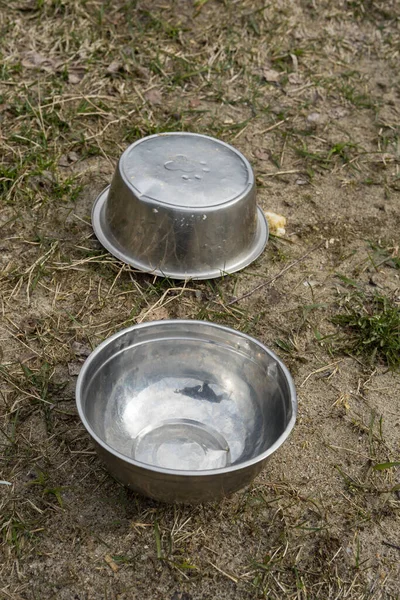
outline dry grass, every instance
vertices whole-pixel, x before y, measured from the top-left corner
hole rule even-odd
[[[1,289],[0,358],[0,598],[40,600],[161,598],[183,600],[206,598],[377,599],[399,599],[399,542],[399,376],[382,365],[373,368],[363,356],[332,355],[338,330],[332,322],[351,279],[366,296],[374,288],[398,310],[399,152],[398,74],[399,13],[396,1],[278,1],[268,5],[257,0],[139,1],[18,0],[0,3],[0,169]],[[295,375],[300,401],[299,419],[293,435],[252,487],[217,505],[192,508],[162,506],[132,494],[110,479],[97,458],[74,410],[74,384],[83,359],[102,339],[123,327],[146,320],[165,317],[206,319],[230,325],[260,338],[280,353]],[[141,274],[105,253],[93,236],[89,212],[96,194],[109,182],[118,156],[127,145],[145,134],[175,130],[205,132],[237,145],[255,165],[260,206],[288,217],[287,238],[272,238],[262,258],[240,274],[208,282],[178,283]]]

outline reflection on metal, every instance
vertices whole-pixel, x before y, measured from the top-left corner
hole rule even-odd
[[[99,453],[114,476],[135,490],[164,501],[198,502],[218,499],[242,487],[251,481],[260,470],[269,456],[284,442],[294,425],[296,417],[296,395],[292,380],[285,366],[270,350],[249,336],[221,326],[202,321],[183,321],[178,320],[145,323],[122,331],[104,342],[88,357],[78,378],[76,396],[79,413],[83,423],[96,443]]]
[[[262,212],[257,206],[254,175],[251,166],[244,156],[233,147],[208,136],[188,133],[168,133],[144,138],[130,146],[121,156],[110,187],[103,191],[97,199],[92,212],[92,222],[95,233],[99,240],[110,252],[123,261],[141,270],[176,279],[207,279],[238,271],[254,261],[263,250],[268,238],[268,224]]]

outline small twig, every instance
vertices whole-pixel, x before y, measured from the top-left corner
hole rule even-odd
[[[400,551],[400,546],[386,541],[382,540],[382,544],[389,547],[396,549]]]
[[[21,596],[14,594],[13,595],[8,592],[5,588],[1,588],[3,589],[0,589],[0,594],[3,594],[6,598],[10,598],[10,600],[23,600],[22,596]]]
[[[227,306],[234,304],[250,296],[257,291],[268,285],[273,283],[282,276],[288,271],[301,262],[307,257],[319,248],[325,243],[325,239],[320,242],[304,254],[299,258],[294,261],[283,269],[276,275],[270,279],[260,284],[245,294],[241,296],[230,301]]]
[[[268,177],[281,176],[279,175],[294,174],[303,173],[305,169],[301,170],[297,169],[293,169],[291,170],[287,170],[272,172],[264,173],[260,173],[260,176]]]
[[[208,561],[210,565],[214,567],[215,569],[228,578],[235,583],[239,583],[239,579],[223,570],[216,565],[210,561]]]
[[[278,122],[259,132],[259,135],[262,135],[272,130],[286,122],[289,118],[287,118]]]
[[[320,368],[309,373],[302,383],[300,384],[300,388],[304,386],[311,376],[325,371],[329,369],[333,366],[338,364],[341,362],[341,358]]]
[[[233,140],[235,140],[239,138],[247,129],[249,125],[249,123],[248,123],[233,137]]]
[[[311,82],[310,82],[299,87],[288,91],[289,96],[290,95],[294,94],[299,93],[308,88],[311,87],[315,86],[315,83]]]
[[[343,447],[330,444],[327,444],[327,447],[331,449],[343,450],[363,457],[371,461],[375,460],[370,456],[364,453],[361,453],[359,452],[346,447]]]
[[[143,315],[139,315],[137,321],[139,323],[143,322],[149,314],[155,310],[165,306],[174,300],[179,298],[185,291],[190,292],[195,292],[195,290],[191,288],[186,288],[186,281],[184,286],[180,288],[168,288],[154,305],[151,306]],[[170,292],[180,292],[176,295],[164,302],[164,300]]]

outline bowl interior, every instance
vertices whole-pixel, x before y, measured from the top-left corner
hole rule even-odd
[[[265,348],[250,338],[232,331],[203,323],[177,321],[153,323],[123,332],[98,349],[88,360],[81,382],[81,409],[88,428],[104,443],[128,458],[151,466],[184,471],[217,469],[236,465],[257,457],[269,449],[285,431],[292,417],[292,400],[290,387],[284,370],[274,356],[270,356]]]

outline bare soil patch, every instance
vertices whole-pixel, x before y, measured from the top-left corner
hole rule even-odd
[[[0,324],[0,598],[16,600],[76,600],[154,598],[171,600],[242,599],[396,599],[400,588],[400,377],[380,352],[355,354],[345,346],[353,331],[333,321],[337,315],[348,314],[356,290],[367,303],[377,293],[399,311],[399,188],[399,6],[395,0],[278,1],[268,4],[255,0],[139,1],[18,0],[0,3],[0,248],[1,319]],[[224,323],[261,339],[281,356],[293,373],[299,396],[299,418],[293,434],[252,486],[217,505],[195,507],[165,506],[135,495],[114,481],[99,462],[75,411],[74,392],[75,378],[87,354],[105,337],[124,327],[144,320],[185,317]],[[172,282],[136,272],[108,254],[93,236],[89,214],[96,195],[108,184],[120,152],[141,136],[175,129],[207,133],[234,144],[249,158],[257,175],[259,206],[288,218],[285,238],[272,237],[262,257],[240,274],[208,282]],[[399,329],[389,331],[390,343],[398,344]]]

